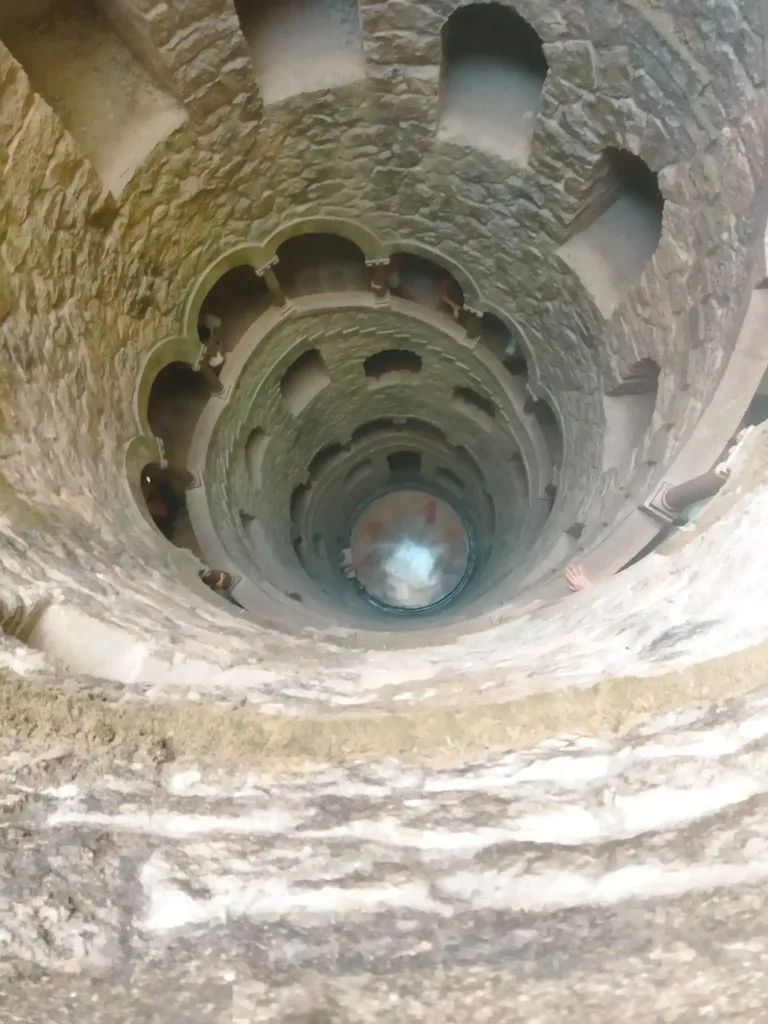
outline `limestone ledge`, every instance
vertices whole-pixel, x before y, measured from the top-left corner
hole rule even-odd
[[[487,1005],[503,1006],[506,1020],[555,1021],[569,1005],[570,987],[552,983],[566,969],[595,1021],[614,1021],[619,1004],[633,1021],[668,1020],[732,1000],[745,1014],[762,993],[763,935],[748,925],[768,873],[764,817],[768,698],[762,692],[701,711],[678,711],[633,728],[623,738],[563,736],[514,753],[487,754],[443,767],[397,760],[300,763],[247,770],[176,761],[170,747],[112,762],[106,771],[56,745],[0,757],[0,804],[6,841],[0,890],[0,992],[24,1021],[62,1019],[67,1006],[89,1004],[93,1021],[110,1022],[158,999],[160,976],[166,980],[162,1005],[185,1021],[222,1020],[234,1006],[260,1020],[282,1020],[286,1011],[324,1012],[328,1021],[369,1021],[385,1010],[406,1020],[433,1020],[437,1008],[451,1007],[456,1021],[482,1019]],[[641,1001],[664,991],[664,1010],[646,1011]],[[715,944],[712,956],[702,954],[702,928]],[[733,987],[749,979],[748,994]]]
[[[244,700],[266,712],[440,704],[508,700],[552,690],[584,687],[606,678],[655,676],[739,651],[767,640],[762,600],[768,599],[768,578],[759,541],[768,509],[764,470],[765,432],[758,431],[747,440],[721,500],[722,515],[671,554],[653,556],[585,593],[540,607],[511,609],[511,618],[456,639],[416,633],[401,638],[397,650],[387,638],[376,647],[373,634],[306,634],[288,637],[276,630],[257,629],[240,616],[223,611],[198,583],[200,596],[168,586],[159,570],[149,571],[137,582],[130,555],[103,563],[92,548],[79,551],[79,582],[71,576],[71,553],[44,549],[29,536],[2,550],[3,575],[15,583],[19,595],[48,605],[29,641],[72,671],[126,684],[135,692],[154,697],[190,695],[197,699]]]

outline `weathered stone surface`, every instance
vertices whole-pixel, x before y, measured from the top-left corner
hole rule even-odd
[[[762,998],[761,882],[768,871],[762,823],[765,694],[704,713],[682,713],[635,730],[623,741],[564,739],[526,752],[444,770],[410,768],[395,761],[324,768],[282,778],[169,768],[153,774],[135,764],[89,782],[78,764],[65,758],[5,758],[2,802],[15,855],[4,863],[0,935],[15,953],[1,982],[9,1020],[65,1019],[87,1004],[94,1020],[165,1019],[172,1012],[183,1020],[282,1019],[289,1013],[321,1014],[329,1021],[369,1021],[386,1011],[405,1020],[434,1019],[438,1009],[458,1020],[481,1019],[501,1006],[510,1020],[557,1020],[565,1012],[607,1022],[623,1011],[631,1020],[686,1019],[715,1006],[750,1014]],[[51,984],[46,976],[64,971],[67,983]]]
[[[526,166],[436,136],[440,101],[440,30],[455,0],[360,1],[366,80],[263,107],[233,6],[224,0],[199,4],[114,2],[114,27],[146,72],[189,116],[147,153],[118,197],[107,195],[96,169],[5,47],[0,47],[0,457],[2,465],[0,564],[3,770],[0,834],[0,1021],[456,1020],[759,1020],[765,1004],[764,697],[725,699],[763,685],[766,641],[765,440],[754,438],[726,488],[682,544],[565,603],[505,606],[458,631],[395,636],[292,629],[280,608],[256,624],[201,587],[194,558],[166,546],[135,507],[126,476],[126,447],[141,431],[134,399],[144,360],[158,342],[181,335],[198,280],[230,249],[264,242],[289,220],[352,219],[391,248],[419,245],[453,260],[477,281],[482,306],[515,324],[529,359],[531,389],[553,396],[567,440],[550,537],[581,521],[584,558],[615,537],[689,444],[710,437],[735,400],[721,397],[752,288],[762,270],[766,204],[765,40],[761,4],[720,0],[702,11],[694,5],[521,0],[514,6],[542,35],[550,65]],[[558,254],[605,146],[630,148],[658,172],[666,202],[659,250],[608,321]],[[643,358],[662,367],[652,426],[621,468],[603,469],[602,394]],[[376,310],[332,326],[376,333],[395,331]],[[285,728],[288,779],[264,737]],[[743,378],[745,404],[763,369],[756,356]],[[648,710],[668,717],[618,740]],[[427,331],[413,339],[426,353],[439,342]],[[462,352],[451,373],[475,372]],[[272,774],[253,763],[268,748]],[[493,702],[486,718],[469,706]]]

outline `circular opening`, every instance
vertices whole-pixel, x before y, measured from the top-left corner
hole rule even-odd
[[[472,568],[472,548],[469,531],[462,517],[445,501],[423,490],[409,488],[393,490],[372,500],[358,515],[351,532],[349,547],[349,569],[371,600],[387,609],[403,611],[428,610],[442,604],[464,585]]]

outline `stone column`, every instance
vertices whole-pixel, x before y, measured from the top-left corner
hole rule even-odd
[[[368,270],[369,283],[372,291],[376,299],[380,301],[386,300],[389,296],[388,280],[390,265],[390,258],[384,260],[366,261],[366,266]]]
[[[462,323],[466,331],[468,340],[475,342],[479,341],[482,331],[482,313],[473,309],[465,304]]]
[[[213,394],[220,394],[224,389],[219,377],[209,364],[208,360],[209,346],[203,346],[195,369],[205,381]]]
[[[270,293],[273,304],[278,307],[282,307],[286,305],[286,297],[274,269],[274,264],[272,264],[262,270],[260,275],[263,279]]]

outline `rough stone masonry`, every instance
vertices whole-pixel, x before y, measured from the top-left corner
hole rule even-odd
[[[547,69],[535,85],[511,33],[471,53],[444,47],[458,0],[255,1],[36,0],[0,16],[0,1024],[437,1021],[762,1021],[766,1015],[766,732],[768,461],[763,427],[743,439],[724,487],[698,519],[625,568],[666,527],[653,512],[656,495],[711,470],[742,422],[766,370],[766,9],[762,0],[643,4],[633,0],[525,0],[473,5],[533,35]],[[346,459],[372,417],[434,422],[430,452],[464,449],[454,468],[475,464],[495,507],[493,576],[477,605],[405,629],[372,628],[309,589],[289,528],[291,498],[322,444],[337,443]],[[168,543],[141,502],[140,470],[164,459],[144,406],[159,372],[175,361],[198,369],[197,315],[227,274],[246,266],[268,291],[269,309],[235,323],[221,378],[195,429],[187,500],[200,548],[196,553]],[[464,293],[460,320],[375,290],[291,294],[285,242],[319,233],[355,243],[363,276],[406,253],[451,276]],[[331,383],[291,420],[280,385],[296,353],[315,346]],[[248,486],[241,459],[249,432],[266,424],[275,443],[246,535],[239,514]],[[249,591],[243,610],[203,587],[197,575],[217,553],[241,552]],[[364,359],[407,341],[423,362],[418,384],[366,380]],[[527,374],[519,389],[482,334],[494,317],[510,333]],[[661,197],[655,206],[633,177],[608,179],[606,152],[635,156]],[[576,557],[595,580],[588,592],[566,597],[561,570]],[[483,103],[458,137],[448,101]],[[488,144],[480,123],[523,134],[510,149]],[[455,402],[457,387],[481,396],[493,425]],[[631,394],[638,366],[653,366],[651,391]],[[642,265],[635,250],[641,236],[656,246]]]

